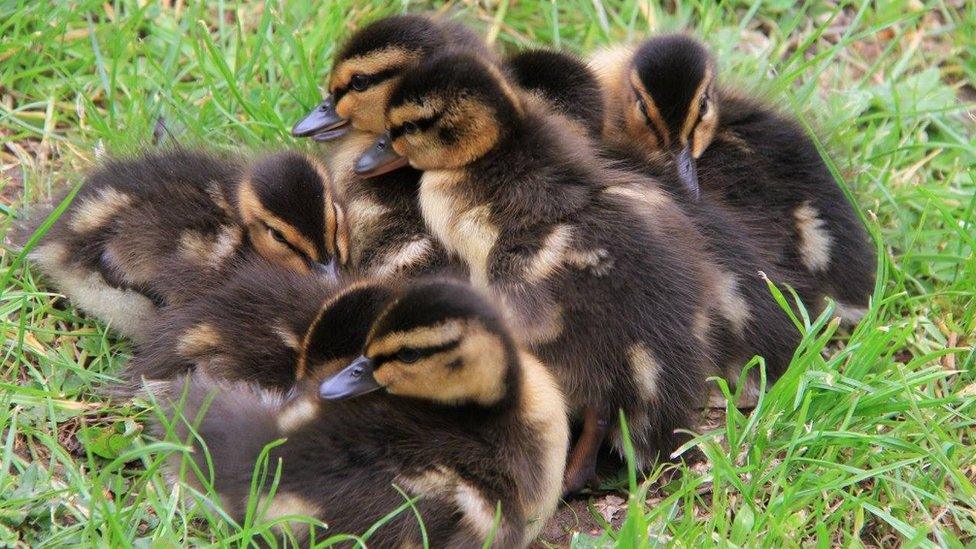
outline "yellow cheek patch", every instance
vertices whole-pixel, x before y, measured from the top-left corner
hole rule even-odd
[[[347,115],[339,114],[348,117],[355,128],[377,134],[383,133],[385,129],[384,111],[396,79],[391,79],[375,85],[360,93],[353,92],[344,97],[343,101],[347,100],[354,101]]]
[[[465,322],[460,320],[451,320],[441,324],[419,328],[408,332],[394,332],[368,344],[366,351],[367,356],[374,357],[392,354],[402,348],[421,348],[436,347],[459,339],[464,330]]]
[[[462,137],[454,148],[447,155],[447,167],[459,167],[471,162],[487,153],[498,141],[501,131],[493,112],[482,103],[471,99],[466,99],[459,102],[457,106],[445,117],[445,121],[460,129]]]

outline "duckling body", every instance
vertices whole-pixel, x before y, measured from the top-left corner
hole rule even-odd
[[[283,437],[288,440],[270,452],[272,462],[282,461],[281,478],[265,519],[295,513],[308,514],[328,524],[321,537],[342,533],[361,534],[405,501],[394,485],[413,497],[432,547],[481,547],[489,537],[493,547],[525,547],[555,509],[568,435],[563,403],[555,381],[530,355],[518,350],[495,312],[479,297],[461,284],[422,283],[405,290],[374,322],[362,356],[348,368],[312,388],[330,401],[305,393],[287,403],[247,386],[219,384],[198,376],[188,378],[189,390],[184,416],[192,418],[212,394],[214,399],[198,430],[213,458],[216,490],[227,513],[238,519],[244,516],[254,463],[263,445]],[[370,536],[370,546],[389,547],[420,543],[421,533],[413,513],[400,513]]]
[[[608,141],[639,149],[652,163],[671,162],[684,184],[675,185],[675,193],[695,199],[700,190],[702,200],[727,209],[758,239],[769,245],[764,251],[767,259],[781,271],[802,282],[805,278],[811,291],[806,305],[817,311],[822,305],[817,297],[827,295],[838,301],[839,313],[847,320],[855,320],[865,309],[874,286],[875,252],[855,211],[835,182],[815,146],[796,122],[765,105],[715,83],[715,65],[706,49],[691,37],[675,35],[652,38],[637,47],[604,51],[593,58],[592,64],[602,81],[608,104],[605,132]]]
[[[349,271],[373,278],[390,279],[407,279],[426,274],[441,273],[463,269],[459,263],[451,260],[440,243],[429,234],[420,214],[417,194],[421,172],[407,166],[367,177],[357,173],[357,159],[371,148],[386,146],[374,134],[353,130],[332,145],[328,164],[344,209],[347,224],[350,228],[349,257]]]
[[[583,453],[594,453],[619,408],[626,411],[640,464],[672,451],[682,438],[673,430],[689,426],[688,412],[703,398],[703,381],[711,371],[705,258],[700,236],[673,200],[638,176],[604,166],[589,145],[589,141],[518,96],[491,67],[470,56],[456,55],[435,59],[404,78],[393,94],[386,116],[395,148],[423,173],[419,195],[423,214],[433,234],[468,265],[472,282],[497,294],[511,311],[515,333],[555,372],[575,413],[587,412],[585,430],[594,433]],[[578,442],[566,480],[573,491],[592,475],[593,455],[582,456]],[[617,432],[613,433],[618,448],[623,448]]]
[[[29,256],[78,307],[103,319],[127,336],[144,339],[160,305],[187,301],[216,287],[238,260],[257,253],[295,271],[322,270],[339,254],[337,244],[344,236],[330,191],[318,165],[296,153],[282,153],[247,167],[237,160],[182,150],[175,150],[110,161],[90,175],[67,211],[57,221]]]
[[[429,234],[421,216],[417,200],[420,172],[405,166],[390,170],[383,165],[397,160],[387,139],[364,131],[346,129],[330,158],[330,168],[344,202],[352,235],[350,264],[357,272],[375,277],[409,277],[437,272],[464,273],[464,266],[450,258],[440,243]],[[494,63],[497,59],[474,33],[457,23],[416,16],[395,16],[372,23],[352,36],[335,60],[336,71],[330,82],[332,113],[314,111],[295,128],[305,126],[310,117],[326,124],[326,134],[335,129],[326,122],[340,119],[339,109],[345,114],[354,128],[382,128],[382,101],[364,102],[357,95],[378,94],[384,102],[396,80],[425,58],[448,49],[468,52]],[[600,94],[599,84],[582,61],[564,53],[546,50],[528,50],[506,59],[505,67],[525,90],[583,127],[578,130],[598,137],[603,112],[577,100],[588,94]],[[359,91],[351,87],[352,75],[365,75],[370,85]],[[295,133],[306,136],[310,130],[304,129]],[[390,76],[379,79],[377,73]],[[392,56],[391,50],[401,52]]]
[[[576,132],[592,137],[601,155],[617,168],[652,176],[654,180],[643,180],[652,192],[660,187],[669,190],[703,238],[703,244],[709,260],[705,270],[714,287],[711,338],[716,360],[731,383],[737,382],[740,367],[755,355],[764,356],[769,377],[774,380],[786,368],[799,341],[799,333],[788,316],[774,300],[761,273],[778,284],[787,284],[806,296],[813,285],[808,278],[779,270],[763,251],[773,245],[737,218],[736,212],[711,201],[687,200],[674,171],[660,161],[650,161],[642,155],[632,154],[633,147],[602,141],[605,113],[603,92],[596,74],[580,60],[562,52],[546,50],[529,50],[506,59],[506,68],[520,88],[540,97],[552,112],[564,115],[581,126]],[[642,189],[631,188],[637,204],[641,203]]]
[[[123,372],[125,393],[134,393],[144,384],[171,380],[189,371],[198,370],[215,379],[238,380],[285,391],[293,385],[305,335],[323,306],[338,290],[336,281],[316,274],[304,274],[284,269],[258,256],[253,256],[237,265],[228,280],[211,291],[194,299],[165,306],[157,314],[151,335],[139,346]]]
[[[581,126],[577,131],[599,140],[601,136],[605,116],[600,83],[595,74],[582,60],[569,53],[548,49],[530,49],[512,55],[505,60],[504,68],[516,84],[526,92],[537,95],[551,111],[563,115]]]

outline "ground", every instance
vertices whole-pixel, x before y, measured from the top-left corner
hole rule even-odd
[[[662,466],[646,475],[610,472],[602,491],[564,506],[536,545],[641,546],[671,542],[682,545],[932,545],[958,547],[976,544],[976,261],[972,252],[976,243],[976,108],[976,4],[959,0],[868,2],[702,2],[495,0],[437,3],[294,0],[287,2],[84,1],[52,2],[12,0],[0,3],[0,236],[28,206],[80,181],[99,150],[115,156],[150,146],[155,120],[164,115],[174,140],[247,151],[287,146],[312,149],[288,136],[289,125],[317,101],[335,45],[362,21],[403,9],[444,11],[471,23],[501,49],[551,44],[584,54],[604,44],[632,40],[660,30],[692,29],[716,51],[724,81],[753,91],[800,118],[822,145],[837,179],[859,206],[880,252],[879,280],[870,312],[856,329],[839,328],[830,316],[798,319],[806,336],[788,371],[752,410],[706,410],[696,441],[707,460],[693,465]],[[0,255],[0,401],[0,543],[13,546],[226,544],[248,539],[261,525],[232,525],[204,509],[185,507],[179,492],[166,488],[158,471],[161,459],[179,449],[155,441],[142,432],[148,410],[140,404],[110,405],[93,391],[116,374],[129,356],[130,346],[96,321],[84,318],[9,249]]]

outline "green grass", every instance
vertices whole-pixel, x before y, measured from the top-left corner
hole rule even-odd
[[[856,200],[879,243],[881,273],[871,312],[854,331],[839,330],[829,317],[802,319],[807,335],[790,369],[749,416],[730,408],[723,424],[697,439],[710,461],[660,481],[633,473],[619,483],[626,499],[612,523],[572,538],[578,548],[613,540],[626,548],[674,541],[682,545],[937,545],[955,547],[976,544],[976,261],[976,130],[976,42],[976,4],[956,1],[813,3],[799,7],[788,1],[666,2],[667,9],[629,0],[486,0],[436,5],[465,19],[506,49],[548,43],[584,53],[603,44],[645,36],[649,30],[693,28],[714,47],[727,80],[768,91],[773,102],[802,118],[830,152],[837,175]],[[79,182],[98,145],[116,154],[147,147],[157,116],[164,115],[179,142],[242,149],[313,146],[289,138],[289,125],[317,101],[333,49],[357,21],[423,5],[405,2],[190,2],[175,9],[153,1],[0,1],[0,230],[4,233],[23,204],[48,199],[53,190]],[[97,322],[84,318],[9,250],[0,255],[0,384],[0,544],[41,547],[68,544],[138,546],[242,542],[268,526],[230,524],[214,512],[190,508],[161,481],[160,463],[179,446],[154,441],[140,432],[151,413],[144,406],[114,407],[93,395],[93,388],[111,379],[128,358],[129,346]],[[579,522],[602,521],[596,497]]]

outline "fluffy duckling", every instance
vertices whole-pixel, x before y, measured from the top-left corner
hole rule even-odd
[[[482,40],[462,24],[419,15],[398,15],[376,20],[353,34],[336,56],[328,86],[329,94],[320,105],[294,126],[293,135],[327,142],[345,136],[333,151],[330,164],[335,183],[347,207],[348,224],[351,228],[350,267],[359,274],[388,279],[409,277],[460,268],[428,233],[419,214],[416,198],[419,172],[406,167],[401,158],[393,154],[383,133],[383,108],[390,91],[399,78],[427,56],[446,49],[457,48],[487,56],[492,55]]]
[[[556,372],[574,412],[584,415],[583,435],[571,455],[566,483],[569,492],[594,479],[596,453],[621,408],[627,413],[640,465],[672,451],[684,438],[674,430],[689,427],[689,413],[704,396],[703,381],[711,372],[708,296],[712,293],[705,272],[707,263],[697,231],[673,200],[637,175],[608,168],[595,155],[589,140],[531,101],[523,101],[497,68],[469,55],[451,54],[427,62],[403,78],[391,96],[386,115],[395,150],[423,173],[419,193],[422,213],[433,234],[468,266],[472,282],[497,294],[508,306],[516,334]],[[612,431],[617,449],[623,448],[617,428]]]
[[[602,52],[593,58],[593,65],[603,81],[608,107],[605,131],[609,141],[636,143],[648,156],[672,159],[685,189],[694,197],[703,192],[705,200],[720,201],[734,209],[737,217],[773,244],[774,260],[784,272],[798,272],[814,280],[824,293],[838,301],[838,311],[845,320],[855,320],[864,313],[873,289],[876,257],[861,221],[832,177],[817,149],[798,124],[768,107],[717,85],[715,62],[704,45],[685,35],[667,35],[649,39],[635,49],[621,48]]]
[[[493,58],[484,41],[461,23],[418,15],[396,15],[374,21],[351,36],[335,57],[328,85],[329,95],[302,120],[293,127],[292,134],[298,137],[309,136],[316,140],[327,141],[343,135],[350,127],[378,135],[384,132],[383,108],[393,87],[402,76],[428,56],[447,50],[458,49]]]
[[[259,521],[302,513],[321,520],[329,527],[313,533],[295,522],[286,523],[302,545],[336,534],[362,535],[384,516],[412,497],[432,547],[484,547],[527,547],[556,507],[568,437],[564,404],[556,382],[537,360],[517,347],[499,314],[466,284],[425,281],[399,292],[372,324],[361,356],[340,372],[290,401],[248,385],[219,383],[196,374],[173,392],[183,397],[182,415],[189,421],[202,417],[196,430],[208,448],[214,471],[213,486],[225,511],[238,521],[246,515],[255,461],[266,444],[285,437],[285,442],[270,451],[270,464],[281,463],[281,475],[273,497],[266,495],[270,486],[257,483],[264,504],[259,506]],[[381,547],[419,546],[423,537],[414,513],[407,511],[397,515],[370,535],[369,544]],[[178,418],[177,436],[199,446]],[[190,455],[206,471],[206,454],[199,448]]]
[[[421,172],[405,165],[405,160],[394,152],[387,134],[372,142],[368,133],[354,132],[337,143],[329,163],[337,188],[341,189],[349,226],[353,228],[350,246],[350,263],[359,268],[359,272],[375,277],[408,276],[438,272],[463,273],[463,267],[449,257],[443,247],[427,231],[416,200]],[[565,53],[548,50],[527,50],[507,59],[505,69],[520,88],[520,92],[530,95],[554,112],[561,114],[580,126],[577,131],[598,140],[603,118],[598,80],[582,61]]]
[[[243,381],[285,390],[294,385],[299,358],[304,355],[304,336],[318,316],[323,303],[329,301],[338,290],[336,280],[316,274],[304,274],[285,269],[259,256],[253,256],[236,268],[228,280],[212,291],[195,299],[165,306],[157,314],[151,335],[138,346],[122,375],[125,382],[119,392],[134,394],[144,385],[171,380],[191,370],[198,370],[213,378]]]
[[[347,236],[340,207],[334,202],[326,170],[317,162],[296,152],[277,153],[246,167],[234,160],[186,150],[147,153],[135,158],[110,161],[90,175],[67,211],[57,221],[29,256],[79,308],[104,320],[124,334],[139,339],[145,338],[159,306],[189,300],[217,286],[240,259],[257,254],[295,272],[323,272],[335,276],[338,261],[345,257]],[[30,235],[45,216],[39,214],[24,232]]]

